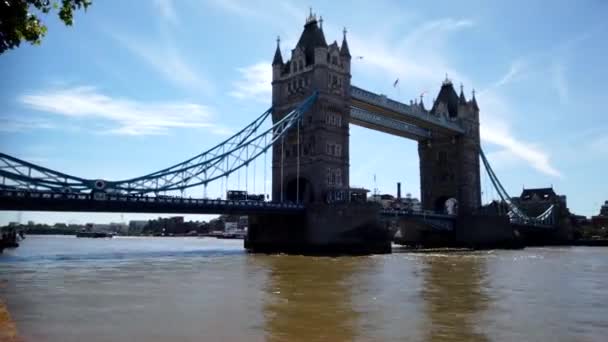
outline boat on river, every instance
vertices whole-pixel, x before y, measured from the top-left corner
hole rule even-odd
[[[80,231],[76,233],[76,237],[81,238],[112,238],[114,234],[102,232],[81,231]]]

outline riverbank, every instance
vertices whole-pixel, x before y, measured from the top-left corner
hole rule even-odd
[[[13,342],[22,341],[18,337],[17,331],[15,323],[12,319],[4,302],[0,298],[0,342]]]

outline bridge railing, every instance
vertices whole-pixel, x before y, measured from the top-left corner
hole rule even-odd
[[[180,205],[214,206],[223,207],[253,207],[302,210],[306,207],[302,204],[287,202],[277,202],[255,201],[244,200],[242,201],[202,198],[167,197],[163,197],[140,195],[106,195],[102,197],[96,196],[96,194],[82,193],[75,194],[71,193],[33,191],[12,190],[0,190],[0,199],[7,198],[29,200],[40,200],[44,201],[61,200],[85,201],[94,202],[114,202],[137,203],[169,204]]]
[[[428,210],[419,210],[407,209],[387,208],[383,208],[381,211],[382,214],[397,215],[406,216],[439,217],[448,218],[452,219],[457,217],[457,215],[452,215],[444,213],[439,213],[434,211]]]

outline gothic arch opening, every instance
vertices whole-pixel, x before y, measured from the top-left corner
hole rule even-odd
[[[458,201],[453,197],[445,196],[441,196],[435,201],[434,206],[434,211],[440,213],[455,215],[458,213]]]
[[[437,198],[434,204],[434,211],[440,213],[446,213],[446,203],[450,197],[446,196],[442,196],[438,198]]]
[[[291,180],[287,183],[285,195],[285,200],[292,202],[309,203],[313,202],[315,199],[312,183],[306,178],[301,177],[299,178],[295,178]]]

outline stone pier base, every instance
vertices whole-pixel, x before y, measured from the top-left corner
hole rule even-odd
[[[251,215],[249,219],[248,235],[245,240],[245,248],[250,252],[323,255],[353,254],[351,255],[391,253],[391,238],[388,230],[379,219],[379,205],[364,203],[349,203],[347,204],[315,204],[307,205],[306,213],[298,215],[283,215],[269,214]]]
[[[434,248],[448,247],[455,248],[490,249],[502,248],[500,249],[520,248],[524,248],[524,241],[518,233],[510,223],[507,217],[494,216],[488,215],[463,215],[458,218],[454,225],[454,229],[450,231],[438,230],[428,226],[411,218],[404,219],[399,223],[400,237],[395,240],[396,243],[413,247]]]
[[[523,241],[510,223],[508,217],[504,216],[480,215],[465,215],[458,218],[454,234],[454,238],[456,243],[465,247],[480,249],[511,248],[522,248],[525,246]]]

